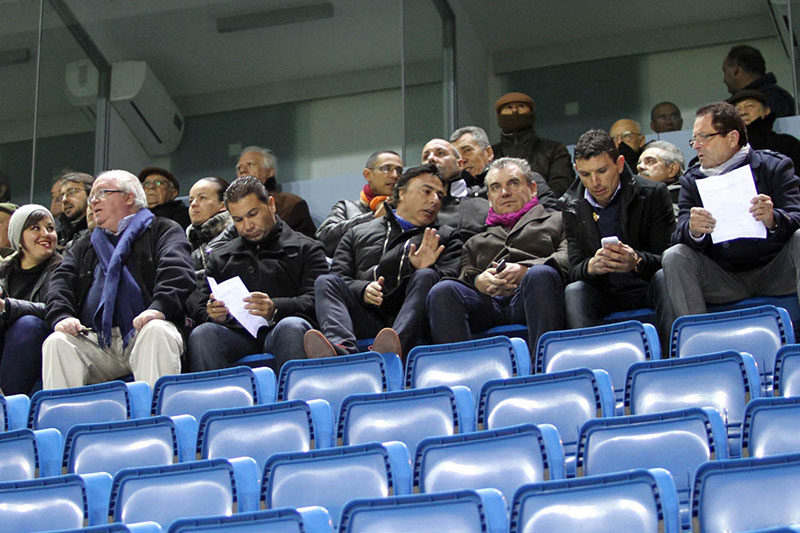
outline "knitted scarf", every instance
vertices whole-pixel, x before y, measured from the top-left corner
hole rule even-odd
[[[490,207],[486,220],[486,225],[489,226],[501,225],[510,231],[522,217],[531,209],[539,203],[537,196],[532,196],[530,200],[518,211],[504,214],[498,214]]]
[[[369,184],[366,184],[363,188],[360,194],[360,198],[364,205],[367,205],[374,212],[390,197],[386,196],[376,196],[372,190]]]
[[[98,338],[98,342],[101,347],[110,346],[112,325],[115,321],[122,334],[123,344],[125,348],[135,333],[132,322],[135,317],[147,307],[142,293],[136,281],[125,264],[130,254],[132,245],[136,240],[150,225],[155,216],[147,209],[141,209],[132,218],[121,234],[115,247],[109,234],[100,229],[91,233],[91,241],[99,260],[99,265],[105,276],[98,308],[93,317],[93,326]]]

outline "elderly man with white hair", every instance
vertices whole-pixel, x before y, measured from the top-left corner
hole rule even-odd
[[[670,192],[676,218],[678,211],[677,203],[681,185],[679,181],[685,170],[685,159],[680,149],[670,142],[659,140],[646,143],[637,165],[637,171],[640,176],[653,181],[664,183]]]
[[[89,202],[94,214],[96,230],[78,240],[65,256],[61,266],[53,275],[47,297],[47,321],[54,331],[43,344],[43,384],[45,389],[73,387],[111,380],[132,372],[136,380],[146,381],[152,386],[161,375],[181,373],[180,357],[184,347],[180,328],[184,322],[183,303],[195,287],[195,277],[190,255],[190,247],[181,227],[172,220],[154,216],[147,206],[145,193],[137,177],[123,169],[102,173],[95,181],[89,195]]]

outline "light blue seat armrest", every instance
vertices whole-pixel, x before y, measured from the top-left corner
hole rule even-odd
[[[253,458],[247,457],[239,457],[228,459],[233,468],[237,491],[238,503],[238,512],[258,511],[259,507],[260,488],[259,481],[259,472],[257,464]]]
[[[761,396],[760,391],[760,378],[756,361],[754,357],[749,352],[740,352],[741,354],[748,383],[754,386],[750,386],[751,399],[757,398]]]
[[[552,424],[536,424],[541,434],[548,456],[548,462],[550,473],[550,479],[563,479],[566,477],[565,470],[565,458],[561,438],[557,428]]]
[[[509,527],[508,518],[508,509],[505,499],[499,490],[490,488],[476,490],[482,501],[484,509],[484,514],[487,519],[487,533],[506,533]]]
[[[40,468],[40,477],[48,477],[61,475],[62,460],[63,452],[63,440],[62,436],[58,430],[51,428],[34,431],[38,452]]]
[[[657,331],[655,327],[651,324],[647,323],[643,323],[644,332],[649,344],[651,351],[651,360],[658,360],[662,358],[661,352],[661,348],[659,339]]]
[[[256,384],[258,392],[259,403],[264,404],[275,402],[277,390],[275,371],[268,367],[261,367],[252,369],[252,370],[256,378]]]
[[[316,506],[309,506],[297,508],[297,511],[301,514],[306,531],[333,531],[334,526],[329,513],[324,507]]]
[[[162,533],[161,527],[155,522],[140,522],[138,523],[128,524],[127,526],[131,533]]]
[[[529,348],[524,339],[516,337],[510,339],[511,343],[516,355],[516,359],[518,366],[518,375],[521,376],[531,374],[531,360]]]
[[[663,508],[663,512],[664,516],[679,517],[680,515],[678,497],[677,492],[672,475],[666,469],[660,468],[652,468],[648,470],[654,478],[659,491]],[[673,525],[667,523],[666,533],[670,533],[672,526],[675,533],[679,532],[680,526],[680,520]]]
[[[316,434],[316,448],[328,448],[334,446],[333,416],[329,402],[321,399],[317,399],[307,401],[311,414]]]
[[[459,432],[462,433],[472,432],[476,430],[475,410],[475,404],[472,393],[468,387],[459,385],[449,387],[452,389],[457,409],[460,416],[460,427]]]
[[[131,418],[142,418],[151,416],[152,398],[152,391],[148,383],[143,381],[137,381],[126,383],[130,396]]]
[[[17,394],[17,395],[5,396],[6,403],[8,411],[9,423],[9,429],[12,430],[23,429],[27,427],[28,416],[30,405],[30,399],[27,395],[21,394]]]
[[[591,371],[595,377],[601,398],[601,403],[602,417],[610,417],[615,416],[616,409],[615,406],[615,398],[613,386],[611,382],[610,377],[607,371],[600,369],[595,369]]]
[[[108,523],[109,519],[109,502],[112,483],[113,479],[110,474],[103,472],[84,474],[80,476],[84,481],[86,487],[89,513],[89,525],[102,525]]]
[[[382,443],[387,452],[390,466],[394,479],[394,495],[411,494],[412,478],[412,469],[408,449],[404,443],[397,441],[390,441]]]
[[[393,353],[386,353],[381,354],[384,360],[387,384],[388,391],[400,390],[403,389],[404,383],[404,371],[403,364],[399,356]]]
[[[175,426],[178,444],[178,460],[181,462],[192,461],[196,459],[198,423],[192,415],[175,415],[170,418]]]

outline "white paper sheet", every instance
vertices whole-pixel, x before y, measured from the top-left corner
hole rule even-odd
[[[755,220],[749,210],[751,206],[750,201],[758,194],[755,185],[753,174],[749,165],[745,165],[730,172],[697,180],[696,183],[705,209],[709,211],[716,220],[715,228],[711,235],[713,244],[719,243],[739,238],[766,238],[767,234],[766,228],[762,222]]]
[[[244,308],[245,302],[242,300],[251,293],[244,284],[240,277],[236,276],[219,283],[212,277],[208,277],[208,282],[212,292],[217,300],[223,301],[227,307],[230,314],[255,338],[259,328],[268,324],[267,320],[260,316],[250,314],[249,310]]]

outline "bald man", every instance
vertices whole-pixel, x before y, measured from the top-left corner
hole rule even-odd
[[[609,133],[613,140],[619,152],[625,159],[631,169],[635,169],[645,143],[645,138],[642,132],[640,124],[636,121],[627,118],[623,118],[616,121],[610,128]]]

